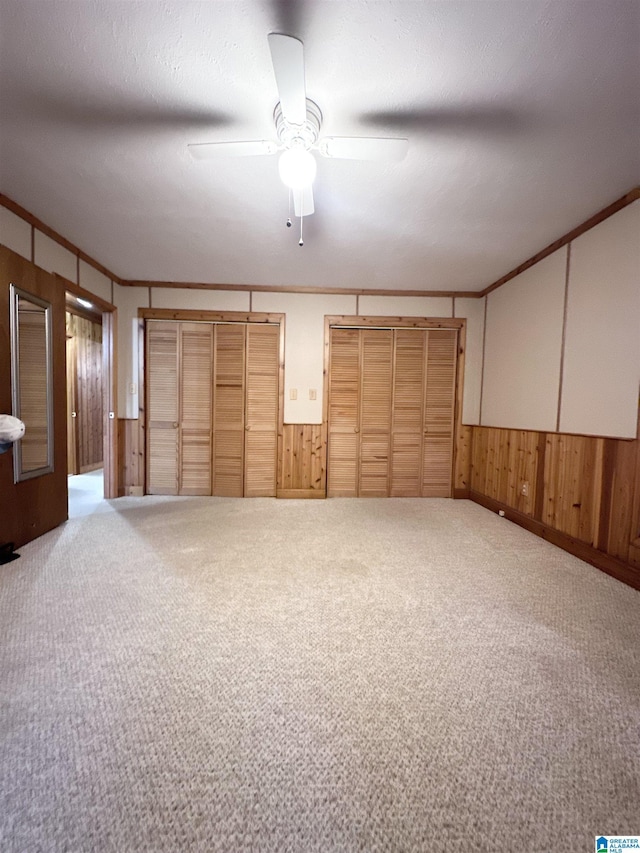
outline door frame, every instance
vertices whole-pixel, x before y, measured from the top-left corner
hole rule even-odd
[[[359,329],[374,328],[391,330],[395,328],[411,328],[429,330],[456,330],[458,335],[457,344],[456,373],[456,387],[454,407],[454,420],[451,491],[451,496],[455,497],[455,475],[459,440],[462,430],[462,408],[464,381],[464,365],[466,342],[466,318],[395,317],[391,316],[332,315],[325,315],[324,332],[323,403],[322,440],[322,451],[325,462],[323,467],[321,487],[326,495],[329,459],[328,454],[329,381],[330,359],[330,337],[332,328],[354,328]]]
[[[103,378],[102,382],[104,493],[105,500],[118,497],[118,434],[116,413],[117,397],[117,310],[116,306],[93,293],[61,276],[56,275],[66,292],[91,302],[102,314],[102,364]]]
[[[144,479],[142,489],[146,495],[148,458],[146,413],[148,412],[148,383],[146,379],[146,321],[151,320],[166,320],[215,323],[270,324],[279,326],[278,366],[278,415],[276,471],[276,490],[279,483],[283,449],[284,399],[284,367],[285,313],[219,311],[188,309],[166,309],[138,308],[139,332],[138,336],[139,356],[139,417],[138,421],[139,437],[138,443],[144,455],[141,464]]]

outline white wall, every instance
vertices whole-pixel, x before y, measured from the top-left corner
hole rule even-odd
[[[573,241],[571,247],[560,428],[564,432],[591,434],[633,438],[636,434],[638,391],[640,384],[640,201],[636,201]]]
[[[559,432],[626,438],[636,437],[640,372],[640,201],[636,201],[581,235],[571,243],[487,295],[487,314],[481,421],[483,425],[555,432],[559,421]],[[569,275],[565,275],[567,253],[569,253]]]
[[[389,316],[406,317],[410,316],[423,317],[453,317],[453,297],[420,297],[363,295],[359,297],[358,312],[360,316]]]
[[[137,314],[140,307],[149,307],[149,288],[114,285],[114,303],[117,308],[117,329],[118,399],[117,414],[118,418],[138,418],[139,408],[138,368],[139,364],[138,321]]]
[[[34,264],[52,273],[56,273],[77,284],[77,260],[76,255],[54,240],[47,235],[35,228],[34,239]]]
[[[556,430],[559,390],[567,248],[564,247],[487,295],[487,305],[485,350],[481,421],[486,426],[547,431]]]
[[[474,298],[456,298],[454,302],[454,318],[466,318],[467,322],[462,423],[468,425],[478,425],[480,421],[480,407],[484,338],[484,321],[486,296],[480,299]]]
[[[111,303],[112,299],[112,284],[111,279],[81,259],[79,263],[79,282],[80,286],[106,301]]]
[[[355,315],[356,301],[355,296],[258,292],[253,294],[253,310],[258,311],[285,313],[285,396],[284,419],[286,423],[322,423],[323,378],[324,360],[324,315]],[[316,391],[316,400],[310,400],[310,391]],[[297,399],[291,400],[292,388],[296,393]]]
[[[231,291],[209,290],[190,288],[173,288],[153,287],[151,291],[151,307],[190,310],[235,311],[249,312],[250,294],[246,291]]]
[[[0,205],[0,242],[14,252],[31,261],[31,225],[8,209]]]

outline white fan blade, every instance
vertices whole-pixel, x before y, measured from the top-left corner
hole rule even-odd
[[[312,186],[310,185],[301,189],[293,190],[294,204],[295,217],[302,217],[310,215],[314,213],[314,204]]]
[[[269,33],[268,38],[274,72],[283,116],[289,124],[302,125],[306,119],[306,99],[303,42],[290,36],[274,33]]]
[[[244,141],[189,144],[187,147],[194,158],[200,160],[205,160],[223,157],[234,157],[268,155],[273,154],[277,151],[278,147],[275,142],[268,140],[256,140],[254,141]]]
[[[325,137],[320,141],[319,148],[321,154],[326,157],[374,161],[399,162],[404,158],[408,149],[408,139],[404,138],[343,137]]]

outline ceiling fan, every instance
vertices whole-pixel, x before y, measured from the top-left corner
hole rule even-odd
[[[318,105],[306,97],[304,55],[303,43],[299,39],[279,33],[269,33],[268,40],[279,99],[274,111],[274,119],[276,140],[252,140],[189,144],[188,149],[194,158],[203,160],[229,157],[271,155],[280,150],[279,170],[282,181],[292,190],[295,215],[302,218],[314,212],[312,184],[315,177],[317,165],[311,150],[318,150],[323,157],[375,161],[396,162],[402,160],[408,148],[408,138],[352,137],[320,137],[322,113]]]

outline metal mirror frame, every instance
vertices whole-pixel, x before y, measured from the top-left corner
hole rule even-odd
[[[46,412],[47,438],[47,465],[28,471],[22,471],[22,439],[17,441],[13,445],[14,483],[34,478],[54,471],[54,432],[53,409],[53,347],[52,306],[50,302],[25,291],[11,283],[10,288],[11,365],[13,416],[21,419],[19,345],[19,299],[21,298],[44,309],[45,315]],[[27,433],[30,425],[25,424]]]

